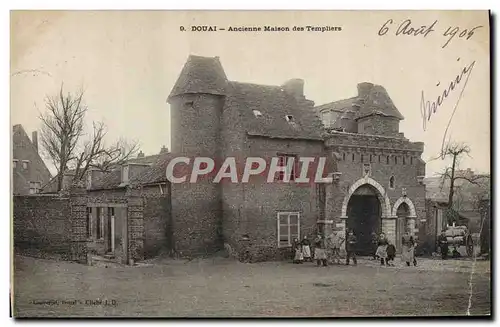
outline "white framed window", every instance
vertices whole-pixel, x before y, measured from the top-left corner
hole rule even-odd
[[[41,184],[40,182],[29,182],[29,194],[36,194],[40,192]]]
[[[278,247],[287,247],[291,246],[294,239],[300,240],[300,212],[277,212],[277,233]]]
[[[27,170],[28,168],[29,160],[22,160],[22,165],[23,169]]]

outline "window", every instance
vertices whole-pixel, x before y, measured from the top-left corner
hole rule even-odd
[[[289,180],[292,181],[296,179],[297,176],[298,178],[297,171],[298,171],[297,166],[298,162],[297,161],[296,155],[282,154],[278,154],[278,167],[287,167],[290,161],[292,160],[294,164],[291,164],[291,171],[288,175],[288,169],[285,169],[285,171],[278,171],[278,176],[277,180],[280,181],[284,181],[285,176],[285,172],[288,176],[290,176]]]
[[[404,156],[403,155],[402,160],[403,165],[407,164],[406,163],[406,157]]]
[[[386,161],[387,164],[389,164],[390,158],[390,156],[387,156]]]
[[[256,118],[262,117],[262,113],[258,110],[253,110],[253,113]]]
[[[413,165],[413,157],[410,157],[410,164]]]
[[[293,122],[293,116],[291,115],[286,115],[285,118],[287,122]]]
[[[394,176],[391,176],[389,182],[389,188],[394,189],[395,187],[395,180]]]
[[[28,168],[29,160],[24,160],[23,159],[22,164],[23,169],[27,170]]]
[[[363,162],[364,160],[364,156],[365,155],[361,154],[361,158],[360,161]]]
[[[279,212],[277,216],[278,234],[278,247],[287,247],[291,246],[294,239],[300,239],[300,217],[298,212]]]
[[[378,162],[381,163],[381,157],[383,156],[379,155],[378,158]]]
[[[29,194],[36,194],[40,192],[41,184],[40,182],[29,182]]]
[[[346,159],[346,155],[347,154],[343,153],[343,161],[347,160]]]
[[[370,157],[369,161],[371,164],[373,157],[370,153]]]
[[[16,159],[14,159],[13,162],[13,168],[17,168],[17,164],[18,160]]]
[[[87,236],[88,238],[92,237],[92,207],[87,207],[86,219],[87,223]]]
[[[353,152],[352,156],[352,160],[354,163],[355,159],[355,155]]]
[[[96,235],[98,239],[103,239],[104,233],[104,221],[103,216],[104,212],[102,209],[104,208],[97,208],[97,214],[96,231],[97,229]]]
[[[397,160],[397,156],[395,156],[394,159],[394,163],[397,164],[398,163]]]

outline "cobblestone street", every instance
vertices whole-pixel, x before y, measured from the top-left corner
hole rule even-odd
[[[406,267],[396,258],[396,267],[380,267],[378,262],[361,258],[356,266],[341,266],[317,267],[311,263],[296,265],[285,262],[269,262],[254,264],[244,264],[221,258],[195,260],[191,261],[160,259],[139,266],[111,268],[88,266],[72,263],[15,256],[15,315],[20,317],[61,316],[71,317],[86,316],[204,317],[262,317],[267,316],[290,317],[310,316],[321,317],[367,316],[466,315],[470,300],[470,315],[490,315],[490,261],[477,261],[472,279],[472,295],[469,291],[469,281],[473,262],[469,260],[448,260],[420,259],[417,267]]]

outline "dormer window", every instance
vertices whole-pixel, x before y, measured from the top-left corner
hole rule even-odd
[[[286,115],[285,117],[286,121],[290,123],[291,122],[293,122],[293,118],[294,119],[292,115]]]
[[[22,165],[23,169],[27,170],[28,169],[29,161],[30,160],[22,160]]]
[[[194,105],[194,101],[187,101],[184,103],[185,107],[187,107],[192,108]]]
[[[262,117],[262,113],[258,110],[253,110],[253,113],[256,118]]]

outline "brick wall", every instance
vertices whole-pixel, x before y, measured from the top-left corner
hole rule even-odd
[[[24,249],[26,248],[39,250],[44,252],[61,254],[70,259],[71,246],[72,240],[71,210],[69,198],[62,198],[58,196],[51,196],[34,195],[30,196],[14,196],[13,201],[14,245],[15,249]]]

